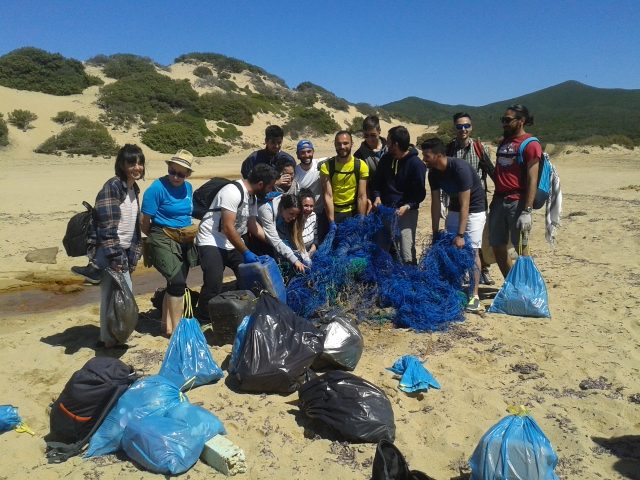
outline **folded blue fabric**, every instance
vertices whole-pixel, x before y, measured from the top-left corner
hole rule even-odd
[[[441,389],[440,384],[424,366],[422,362],[417,357],[410,355],[406,355],[399,358],[391,367],[386,369],[396,374],[401,376],[399,385],[399,389],[407,393],[426,391],[430,388]]]

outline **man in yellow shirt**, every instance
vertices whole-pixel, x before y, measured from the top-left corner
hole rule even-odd
[[[369,176],[369,169],[366,162],[355,158],[351,153],[353,142],[351,134],[347,131],[342,130],[336,134],[334,143],[337,155],[322,164],[320,170],[325,206],[325,210],[331,229],[335,229],[335,225],[357,214],[365,215],[367,208],[367,180]]]

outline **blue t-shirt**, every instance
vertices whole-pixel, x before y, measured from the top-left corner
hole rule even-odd
[[[450,201],[449,210],[459,212],[460,210],[460,205],[458,197],[459,192],[470,190],[470,198],[469,213],[477,213],[485,211],[485,198],[480,179],[477,173],[474,169],[467,161],[457,158],[447,157],[447,165],[445,171],[439,171],[435,169],[429,169],[428,178],[431,190],[442,190],[450,196]]]
[[[144,193],[142,205],[141,209],[142,213],[151,217],[153,225],[162,227],[181,228],[190,226],[192,223],[191,215],[193,206],[192,199],[193,188],[191,184],[186,181],[180,186],[176,187],[171,184],[167,176],[165,176],[154,181]]]

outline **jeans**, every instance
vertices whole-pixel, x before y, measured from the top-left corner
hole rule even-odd
[[[417,258],[416,247],[415,243],[418,217],[418,210],[412,209],[405,212],[403,216],[396,217],[399,234],[399,245],[396,245],[396,250],[399,246],[399,252],[402,262],[408,264],[417,264]],[[385,221],[383,228],[375,235],[374,240],[376,244],[385,251],[389,251],[395,240],[392,236],[392,225]]]

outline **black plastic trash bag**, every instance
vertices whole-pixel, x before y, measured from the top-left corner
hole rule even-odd
[[[363,352],[364,342],[362,335],[357,326],[349,320],[338,316],[334,316],[326,321],[321,321],[316,324],[320,330],[324,335],[323,352],[312,365],[313,369],[318,370],[329,368],[336,368],[350,371],[354,370]]]
[[[137,325],[139,310],[134,296],[125,279],[123,274],[108,268],[107,269],[112,281],[112,293],[108,303],[106,315],[107,328],[112,337],[116,339],[119,343],[124,344]]]
[[[367,442],[376,443],[383,439],[393,441],[395,437],[395,429],[394,416],[390,401],[381,389],[369,382],[348,372],[338,371],[330,371],[325,374],[314,379],[302,386],[299,392],[300,408],[306,416],[317,419],[330,426],[342,435],[346,440],[358,442]]]
[[[241,348],[234,371],[242,390],[246,391],[270,393],[291,393],[297,390],[304,381],[306,372],[322,350],[323,337],[313,324],[298,316],[287,306],[268,294],[262,294],[258,300],[247,329],[244,342]]]
[[[421,471],[414,470],[410,470],[408,464],[400,451],[392,442],[383,439],[378,444],[373,462],[372,475],[371,480],[435,480]]]

